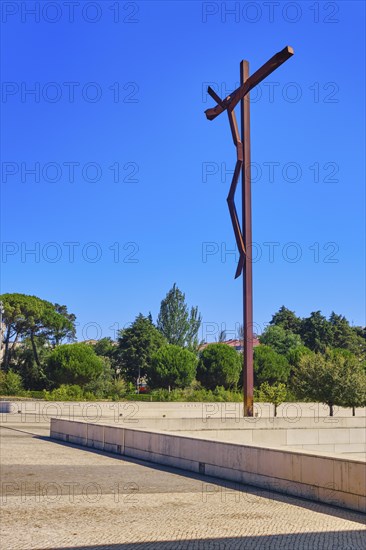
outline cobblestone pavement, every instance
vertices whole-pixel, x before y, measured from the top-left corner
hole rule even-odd
[[[1,547],[8,550],[82,549],[86,550],[149,549],[177,550],[192,549],[256,549],[346,550],[366,548],[366,531],[364,517],[358,513],[230,483],[169,468],[158,467],[141,461],[125,459],[52,441],[47,438],[49,431],[48,423],[7,423],[0,429],[2,470],[1,497]]]

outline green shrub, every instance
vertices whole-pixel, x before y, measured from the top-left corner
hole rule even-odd
[[[132,392],[133,386],[131,383],[127,383],[126,381],[121,378],[119,378],[112,381],[110,387],[108,395],[109,399],[110,398],[114,401],[116,401],[126,396],[127,394]]]
[[[72,401],[95,400],[95,396],[90,392],[85,391],[78,385],[67,385],[63,384],[58,388],[56,388],[50,391],[45,390],[43,393],[44,399],[50,401]]]
[[[7,373],[0,371],[0,393],[3,395],[8,395],[19,396],[23,395],[24,391],[22,380],[21,376],[17,373],[10,369]]]
[[[213,390],[208,390],[204,388],[197,388],[189,387],[184,389],[174,389],[170,392],[168,389],[162,388],[152,390],[150,394],[128,394],[124,396],[124,400],[145,401],[168,402],[242,402],[242,394],[239,392],[226,390],[222,387],[218,387]]]
[[[44,390],[27,390],[24,395],[33,399],[44,399]]]
[[[216,387],[213,393],[214,401],[229,402],[240,402],[243,400],[243,396],[241,392],[226,390],[223,386],[219,386],[217,387]]]

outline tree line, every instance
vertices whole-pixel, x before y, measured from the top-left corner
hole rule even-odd
[[[3,304],[2,351],[0,382],[0,392],[14,394],[26,391],[39,391],[45,396],[61,399],[108,398],[120,399],[134,394],[147,386],[153,395],[168,398],[232,399],[239,400],[242,383],[242,355],[222,341],[205,345],[198,339],[202,318],[197,307],[188,307],[184,294],[175,283],[161,302],[159,313],[155,324],[151,315],[138,314],[130,326],[119,331],[117,340],[102,338],[94,344],[76,342],[76,316],[68,311],[67,307],[23,294],[3,294],[0,298]],[[328,403],[332,415],[334,405],[356,407],[365,405],[365,366],[366,334],[365,327],[352,327],[344,316],[333,313],[327,318],[317,311],[302,319],[283,305],[275,314],[259,339],[260,345],[254,349],[254,367],[255,399],[269,401],[277,405],[286,400],[308,400]]]
[[[354,413],[355,408],[366,405],[366,327],[352,326],[345,317],[332,312],[328,319],[319,311],[313,312],[307,318],[300,318],[292,311],[283,306],[274,315],[259,340],[261,344],[254,350],[254,367],[255,383],[261,398],[271,400],[275,405],[285,400],[308,400],[326,403],[329,407],[330,415],[333,415],[334,406],[352,407]]]

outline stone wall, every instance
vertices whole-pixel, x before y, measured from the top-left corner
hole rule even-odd
[[[207,475],[264,488],[270,491],[277,491],[296,496],[361,511],[366,511],[366,474],[364,462],[347,458],[321,455],[305,451],[278,449],[201,439],[174,434],[134,429],[118,426],[112,426],[60,419],[51,419],[51,438],[76,444],[192,471]]]

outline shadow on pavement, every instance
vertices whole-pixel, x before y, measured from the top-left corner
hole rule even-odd
[[[33,436],[39,439],[50,441],[60,445],[85,451],[134,464],[153,470],[170,473],[184,477],[201,481],[202,483],[215,485],[227,489],[237,491],[258,497],[270,499],[316,512],[333,516],[364,525],[366,524],[366,517],[363,513],[328,504],[313,501],[297,496],[289,495],[273,489],[267,489],[239,483],[193,472],[142,460],[99,450],[95,448],[80,446],[43,436]],[[346,546],[331,546],[332,550],[348,550],[353,547]],[[366,550],[366,530],[364,534],[365,539],[361,550]],[[317,546],[311,547],[309,545],[309,550],[318,550]],[[323,550],[323,546],[319,546],[319,550]],[[110,548],[108,546],[99,548]],[[306,535],[298,535],[302,537]]]
[[[307,533],[235,537],[229,538],[187,539],[163,541],[157,541],[134,543],[100,545],[94,546],[85,546],[53,547],[53,550],[92,550],[151,550],[155,549],[170,550],[184,550],[188,549],[199,550],[235,549],[256,550],[276,549],[287,550],[313,550],[317,549],[326,550],[364,550],[365,546],[365,539],[366,531],[358,530],[353,531],[329,532],[311,532]]]

